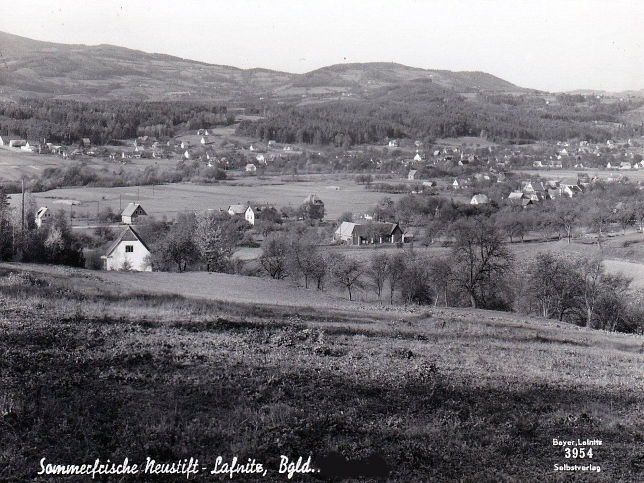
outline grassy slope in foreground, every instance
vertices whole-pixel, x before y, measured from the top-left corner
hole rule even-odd
[[[148,455],[166,461],[193,456],[212,466],[216,455],[254,457],[277,469],[279,454],[322,456],[337,452],[353,461],[375,456],[385,459],[392,479],[409,482],[428,479],[497,481],[512,478],[524,480],[564,479],[552,471],[554,463],[564,464],[563,451],[552,446],[552,439],[594,438],[603,440],[592,461],[602,467],[601,480],[642,481],[644,461],[641,403],[644,387],[642,337],[603,333],[537,319],[523,319],[507,313],[427,308],[414,311],[353,311],[345,309],[264,307],[119,291],[116,285],[82,270],[67,273],[9,272],[5,266],[0,275],[0,478],[33,479],[42,456],[53,462],[88,462],[97,457],[143,462]]]

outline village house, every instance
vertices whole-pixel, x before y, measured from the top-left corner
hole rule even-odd
[[[85,147],[90,147],[91,145],[91,141],[90,139],[85,137],[86,138],[82,138],[82,145]]]
[[[122,223],[130,225],[138,221],[139,217],[143,216],[147,216],[147,213],[142,207],[139,203],[129,203],[123,211],[121,215]]]
[[[408,180],[414,180],[416,179],[417,171],[418,170],[410,170],[408,174]]]
[[[413,159],[416,162],[421,162],[422,160],[422,159],[421,155],[417,152]]]
[[[245,204],[234,204],[229,206],[227,211],[230,216],[244,216],[249,205]]]
[[[373,222],[361,224],[346,221],[341,223],[334,233],[334,240],[343,242],[352,245],[377,244],[391,244],[404,242],[404,234],[398,223],[393,223]]]
[[[257,170],[257,168],[255,164],[249,163],[245,165],[245,172],[248,173],[255,173]]]
[[[395,139],[394,140],[390,140],[388,143],[388,147],[392,148],[396,148],[399,147],[399,141]]]
[[[471,205],[482,205],[487,204],[489,203],[489,199],[487,195],[483,194],[475,194],[472,198],[470,202]]]
[[[33,146],[27,141],[23,146],[20,146],[21,151],[34,152],[36,148]]]
[[[250,225],[254,226],[256,222],[262,218],[262,213],[266,210],[273,207],[269,205],[256,205],[254,206],[249,204],[249,205],[245,212],[245,219]]]
[[[47,207],[40,207],[37,211],[35,217],[35,223],[38,228],[40,228],[43,224],[47,222],[51,216],[51,214],[48,209]]]
[[[128,226],[110,246],[107,250],[105,255],[100,258],[104,260],[104,269],[109,271],[116,270],[139,271],[152,271],[150,256],[150,249],[132,227]]]
[[[19,148],[26,145],[27,143],[27,141],[22,139],[12,139],[10,140],[9,141],[9,147],[18,148]]]

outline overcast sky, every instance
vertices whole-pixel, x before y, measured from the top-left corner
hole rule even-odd
[[[583,88],[619,90],[644,88],[644,0],[250,0],[0,0],[0,30],[36,39],[55,42],[93,44],[106,43],[214,63],[243,67],[261,67],[301,73],[327,65],[345,62],[393,61],[422,68],[485,71],[525,87],[556,91]]]

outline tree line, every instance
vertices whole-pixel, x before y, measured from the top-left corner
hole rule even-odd
[[[89,138],[93,144],[104,145],[116,140],[134,138],[138,136],[171,137],[179,126],[194,129],[222,124],[229,125],[235,122],[234,114],[227,112],[227,106],[184,102],[140,102],[106,101],[83,102],[69,100],[35,99],[22,99],[18,102],[0,102],[0,135],[11,136],[40,141],[44,139],[51,143],[71,145],[80,143],[83,138]]]
[[[606,273],[601,259],[584,257],[573,258],[543,252],[519,266],[503,240],[503,235],[491,219],[480,216],[460,219],[448,228],[451,239],[449,254],[441,256],[420,255],[410,251],[390,253],[383,250],[374,250],[366,259],[322,249],[313,241],[297,232],[275,232],[264,240],[259,261],[262,272],[274,279],[289,279],[303,283],[304,287],[324,290],[330,287],[343,290],[352,301],[358,290],[373,291],[379,300],[393,304],[397,302],[411,304],[492,309],[536,315],[582,326],[613,331],[642,333],[644,329],[644,312],[630,287],[631,280],[623,276]]]
[[[564,104],[549,105],[542,103],[538,106],[525,102],[517,102],[511,109],[492,98],[478,96],[474,99],[466,99],[452,91],[442,89],[429,91],[425,83],[411,82],[403,85],[381,89],[364,99],[351,102],[332,101],[321,104],[291,105],[272,105],[266,109],[266,117],[257,121],[244,120],[238,125],[237,132],[244,135],[287,143],[321,144],[347,147],[357,144],[376,144],[392,138],[408,138],[424,140],[428,145],[437,138],[484,135],[492,140],[518,142],[530,142],[538,140],[577,139],[602,142],[614,136],[634,136],[639,128],[622,125],[619,116],[625,111],[639,107],[642,102],[631,100],[619,103],[594,103],[570,105]],[[606,127],[607,123],[614,123],[610,129]],[[595,123],[602,120],[603,126]]]

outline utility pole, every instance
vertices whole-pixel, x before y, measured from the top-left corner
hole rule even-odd
[[[119,212],[122,212],[122,196],[123,195],[119,194]]]
[[[22,193],[21,214],[22,223],[21,221],[22,232],[25,228],[25,199],[24,182],[24,178],[22,178]]]

